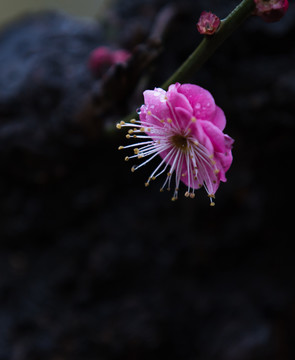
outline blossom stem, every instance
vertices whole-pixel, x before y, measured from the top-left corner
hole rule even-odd
[[[166,91],[170,85],[176,82],[180,82],[181,83],[187,81],[214,53],[221,44],[251,15],[255,7],[255,4],[253,0],[244,0],[222,21],[218,30],[214,35],[206,36],[199,45],[189,57],[161,87]],[[126,121],[137,116],[136,112],[128,115],[123,121]]]
[[[162,86],[163,89],[167,90],[168,86],[176,82],[183,82],[189,79],[212,55],[216,50],[253,12],[255,5],[253,0],[243,0],[225,19],[221,21],[221,24],[217,32],[213,35],[209,35],[205,36],[201,43],[180,67],[176,71]]]

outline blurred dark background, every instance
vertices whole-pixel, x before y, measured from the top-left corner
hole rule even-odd
[[[191,80],[211,91],[218,105],[224,109],[227,117],[226,132],[235,139],[233,164],[228,173],[228,182],[219,186],[214,209],[201,189],[194,200],[182,197],[175,203],[170,201],[171,193],[159,193],[161,179],[145,189],[144,184],[152,166],[131,174],[131,164],[123,162],[125,154],[117,151],[118,146],[125,143],[124,133],[113,130],[115,123],[142,103],[142,89],[158,86],[174,71],[202,39],[195,28],[201,10],[211,10],[223,18],[239,1],[213,1],[117,0],[98,14],[99,21],[87,21],[56,12],[37,13],[20,18],[2,28],[0,38],[0,360],[133,360],[141,359],[224,360],[293,360],[295,356],[295,266],[293,248],[294,217],[292,191],[293,177],[295,88],[294,2],[281,22],[268,25],[258,18],[251,18],[228,40]],[[112,67],[99,77],[93,75],[87,65],[90,52],[102,44],[113,49],[124,48],[134,53],[130,63]]]

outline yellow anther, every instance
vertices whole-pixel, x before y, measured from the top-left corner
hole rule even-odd
[[[181,176],[184,177],[186,176],[186,173],[182,173]]]
[[[191,193],[190,196],[191,199],[195,198],[195,193]]]
[[[121,125],[125,125],[125,122],[123,121],[120,122]]]
[[[215,169],[214,172],[216,175],[221,171],[219,169]]]
[[[208,194],[208,197],[211,198],[215,199],[215,195],[213,194]]]
[[[145,185],[145,187],[148,187],[149,186],[149,182],[146,182]]]
[[[168,118],[167,121],[168,123],[172,123],[172,119],[170,118]]]
[[[196,122],[198,120],[194,117],[192,117],[191,120],[191,122]]]
[[[127,134],[126,137],[128,139],[130,139],[130,134]]]
[[[117,129],[121,129],[121,124],[117,123],[116,126]]]
[[[135,166],[132,166],[131,171],[132,172],[136,171],[135,170]]]
[[[214,154],[212,154],[208,157],[211,159],[215,158],[214,157]]]
[[[199,142],[195,140],[193,143],[195,144],[193,145],[199,146]]]
[[[137,138],[137,136],[135,135],[133,135],[133,138]]]
[[[211,159],[211,164],[214,165],[216,165],[216,161],[212,160]]]
[[[154,176],[150,179],[155,180],[157,178]]]
[[[125,158],[125,161],[128,161],[129,159],[129,157],[127,155]]]
[[[135,121],[137,120],[133,119],[129,121],[133,124],[137,122]]]
[[[130,129],[128,132],[129,134],[133,134],[134,130]]]
[[[151,115],[152,114],[151,111],[147,111],[147,115]]]
[[[188,198],[190,195],[191,194],[187,191],[184,195],[186,195],[184,196]]]
[[[164,123],[166,121],[163,119],[159,121],[162,123]]]
[[[168,171],[167,176],[170,177],[171,175],[170,171],[169,173]]]
[[[145,130],[144,126],[143,128],[142,126],[140,129],[141,132],[144,132]]]
[[[211,201],[210,206],[214,207],[212,206],[215,206],[215,204],[216,203],[212,202]]]
[[[134,151],[134,154],[137,154],[135,155],[139,154],[139,150],[140,149],[136,148],[132,151]]]
[[[162,188],[160,188],[160,192],[164,192],[164,189]]]
[[[120,146],[119,145],[118,150],[120,150],[124,149],[124,146]]]
[[[138,157],[138,159],[140,159],[144,157],[142,154],[139,154]]]
[[[177,199],[178,198],[173,196],[171,199],[172,201],[176,201]]]

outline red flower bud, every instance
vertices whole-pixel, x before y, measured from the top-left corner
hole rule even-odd
[[[210,12],[203,11],[201,14],[201,15],[197,24],[197,28],[200,34],[211,35],[215,33],[218,28],[220,24],[220,20],[219,17],[214,14]]]
[[[256,7],[254,14],[261,17],[264,21],[269,22],[275,22],[280,20],[284,15],[288,9],[289,4],[287,0],[254,0]]]

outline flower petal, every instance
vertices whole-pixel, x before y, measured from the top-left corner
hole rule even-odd
[[[222,131],[216,126],[212,123],[208,121],[203,121],[201,120],[199,121],[204,131],[211,141],[213,145],[216,152],[225,152],[226,149],[225,144],[224,135]]]
[[[220,107],[216,106],[216,111],[214,115],[211,120],[213,124],[219,128],[222,132],[224,130],[226,123],[226,119],[223,111]]]
[[[178,91],[182,94],[185,95],[188,100],[193,108],[194,116],[198,119],[211,120],[211,119],[215,113],[216,107],[214,99],[210,93],[210,92],[204,89],[199,86],[191,84],[184,84],[179,87]]]

